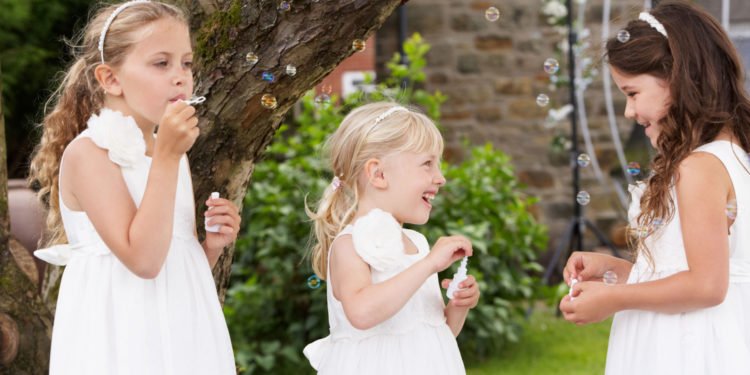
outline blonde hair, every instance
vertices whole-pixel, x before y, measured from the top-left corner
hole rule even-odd
[[[80,133],[85,129],[88,118],[102,108],[104,100],[104,92],[99,86],[94,74],[95,68],[101,63],[98,45],[101,32],[107,19],[120,4],[115,4],[99,9],[79,35],[69,44],[72,50],[73,62],[64,74],[59,85],[47,101],[44,110],[45,116],[40,126],[42,130],[41,140],[34,152],[30,167],[29,184],[38,190],[38,197],[48,210],[46,221],[48,231],[40,242],[49,245],[66,242],[66,238],[60,215],[58,182],[61,157],[66,146]],[[104,47],[104,60],[109,66],[116,67],[121,64],[139,36],[137,31],[155,21],[168,17],[189,24],[182,10],[174,6],[157,2],[146,2],[131,5],[117,16],[107,31]]]
[[[326,188],[314,213],[306,207],[309,217],[314,221],[314,233],[316,241],[310,252],[313,271],[322,279],[326,279],[328,260],[328,251],[336,235],[347,225],[351,223],[358,208],[361,186],[358,186],[358,178],[364,170],[364,165],[368,160],[406,151],[419,152],[434,152],[441,156],[444,147],[442,136],[433,122],[425,115],[412,109],[394,111],[382,119],[382,115],[399,104],[387,102],[378,102],[362,106],[349,113],[338,128],[330,137],[325,146],[333,174],[341,180],[338,189],[331,185]]]

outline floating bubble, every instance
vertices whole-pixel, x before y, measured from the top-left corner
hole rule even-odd
[[[277,100],[274,95],[268,94],[264,94],[261,99],[261,102],[262,106],[268,109],[275,109],[277,106]]]
[[[588,154],[584,153],[583,153],[579,155],[577,159],[577,163],[580,167],[584,168],[588,166],[590,164],[591,160],[590,156]]]
[[[550,100],[548,96],[545,94],[539,94],[536,99],[537,106],[544,107],[548,105]]]
[[[497,21],[499,19],[500,15],[500,11],[496,7],[492,6],[492,7],[487,8],[485,12],[485,17],[488,21],[493,22]]]
[[[322,284],[322,280],[316,275],[314,274],[308,278],[307,281],[307,286],[311,289],[319,289]]]
[[[322,93],[317,96],[316,96],[314,100],[317,106],[327,106],[331,103],[331,99],[329,95],[325,93]]]
[[[607,270],[603,275],[603,280],[604,284],[609,286],[617,284],[617,280],[618,278],[616,273],[610,270]]]
[[[297,68],[293,65],[287,65],[286,68],[286,74],[290,76],[295,76],[297,72]]]
[[[663,224],[664,222],[662,218],[654,218],[651,225],[654,231],[658,230]]]
[[[618,32],[616,37],[619,42],[624,43],[628,42],[630,38],[630,34],[627,30],[623,29]]]
[[[352,49],[356,52],[361,52],[365,50],[366,48],[366,42],[360,39],[355,39],[352,43]]]
[[[581,191],[577,194],[576,199],[577,203],[584,206],[590,203],[590,195],[587,191]]]
[[[737,201],[733,199],[727,203],[725,212],[727,216],[730,220],[732,220],[736,219],[737,213]]]
[[[544,65],[544,70],[547,74],[551,75],[556,74],[559,70],[559,63],[556,59],[552,58],[549,58],[545,60]]]
[[[253,52],[248,52],[245,57],[247,63],[248,63],[252,66],[256,64],[259,60],[258,56]]]
[[[650,232],[649,227],[645,226],[639,226],[635,228],[629,228],[628,230],[631,236],[639,238],[646,238],[649,234]]]
[[[630,162],[627,166],[627,173],[632,176],[636,176],[640,174],[641,170],[639,163],[635,162]]]
[[[289,11],[291,8],[291,2],[286,0],[282,1],[281,1],[278,8],[280,11],[285,12]]]
[[[273,73],[268,71],[264,71],[263,73],[262,71],[262,79],[265,81],[270,82],[274,82],[275,78],[274,74]]]

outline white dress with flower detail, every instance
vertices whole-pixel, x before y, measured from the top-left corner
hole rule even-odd
[[[606,375],[691,374],[750,374],[750,175],[745,169],[750,170],[750,164],[746,152],[726,141],[715,141],[699,147],[696,151],[711,153],[722,162],[732,180],[737,200],[737,215],[729,234],[730,267],[729,288],[723,303],[713,307],[681,313],[669,314],[638,310],[627,310],[615,314],[610,334],[606,368]],[[679,208],[675,206],[674,218],[646,239],[646,243],[654,258],[655,269],[642,257],[638,258],[632,268],[627,283],[631,284],[660,279],[688,269],[679,217]],[[643,193],[643,185],[630,187],[633,198],[629,211],[630,225],[635,225],[634,219],[640,212],[640,199]],[[671,189],[673,201],[677,203],[675,189]]]
[[[395,375],[447,375],[466,374],[456,340],[446,322],[442,297],[437,274],[433,274],[421,286],[398,313],[376,326],[366,330],[360,330],[353,327],[345,315],[342,303],[335,298],[331,288],[327,286],[327,294],[330,335],[308,345],[303,351],[318,374]],[[344,229],[338,236],[351,235],[356,252],[370,267],[373,284],[380,283],[396,275],[423,258],[429,253],[429,246],[425,237],[417,232],[403,229],[389,213],[375,209]],[[419,253],[411,255],[404,253],[402,232],[416,247]],[[331,280],[329,271],[327,281]]]
[[[50,375],[131,375],[236,374],[232,346],[205,252],[195,236],[194,198],[187,157],[183,156],[179,168],[172,239],[164,265],[155,279],[142,279],[127,269],[109,249],[100,237],[85,212],[69,210],[60,198],[61,215],[70,245],[60,245],[35,252],[38,257],[57,265],[66,265],[60,285],[52,336],[50,368]],[[152,159],[146,156],[143,135],[133,119],[105,108],[99,116],[93,115],[88,122],[88,128],[76,138],[89,137],[97,146],[108,150],[109,158],[120,166],[123,178],[136,206],[141,204]]]

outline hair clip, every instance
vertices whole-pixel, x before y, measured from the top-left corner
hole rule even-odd
[[[392,114],[398,111],[404,111],[409,112],[409,110],[401,106],[396,106],[389,109],[385,112],[380,115],[375,119],[374,124],[376,125]]]
[[[116,17],[124,10],[130,6],[136,4],[149,2],[151,0],[132,0],[122,4],[118,7],[115,10],[107,19],[105,23],[101,32],[98,45],[98,49],[100,52],[101,63],[104,64],[105,63],[104,56],[104,43],[106,34],[109,28]]]
[[[336,191],[341,185],[341,180],[338,176],[334,176],[332,180],[331,184],[333,191]]]
[[[206,99],[205,96],[195,96],[187,100],[184,100],[182,101],[189,105],[194,105],[199,104],[205,102]]]
[[[662,35],[666,38],[667,34],[666,30],[663,24],[657,20],[654,16],[647,12],[641,12],[639,15],[639,20],[646,22],[653,28]]]

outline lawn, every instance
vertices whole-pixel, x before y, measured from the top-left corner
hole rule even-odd
[[[537,309],[529,320],[524,323],[524,333],[520,343],[510,346],[507,350],[480,364],[467,369],[467,375],[534,375],[538,374],[549,375],[603,374],[611,319],[600,323],[582,326],[577,326],[557,317],[551,309]]]

